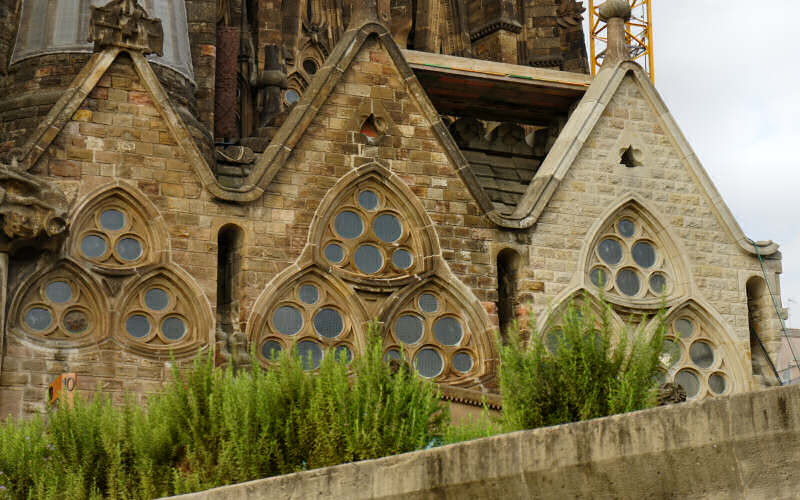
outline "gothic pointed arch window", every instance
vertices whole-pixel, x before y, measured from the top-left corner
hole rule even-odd
[[[688,399],[701,399],[730,394],[744,389],[744,371],[735,349],[720,323],[716,321],[702,308],[692,301],[675,309],[666,319],[667,334],[664,343],[661,357],[663,368],[660,382],[673,382],[683,387]]]
[[[67,259],[58,263],[49,270],[31,278],[28,285],[19,291],[11,306],[9,329],[34,340],[41,340],[58,345],[68,345],[74,347],[95,341],[106,336],[108,331],[107,316],[100,312],[108,310],[108,306],[97,284],[74,263]]]
[[[588,254],[585,260],[585,281],[597,291],[602,291],[608,300],[630,306],[649,307],[658,307],[662,298],[673,299],[686,294],[687,279],[680,253],[664,227],[652,214],[636,201],[630,201],[611,214],[599,229],[588,248]]]
[[[322,266],[328,266],[341,277],[356,281],[388,284],[408,281],[411,277],[431,269],[431,259],[438,244],[435,235],[431,234],[429,219],[419,207],[419,202],[403,183],[401,187],[396,180],[390,180],[391,174],[381,175],[379,169],[368,169],[365,174],[343,185],[319,210],[323,215],[312,230],[312,241],[317,242],[316,259]]]
[[[160,262],[168,246],[166,232],[162,218],[146,197],[130,188],[120,185],[104,190],[78,206],[67,245],[71,254],[100,272],[129,272],[146,265]]]
[[[115,331],[117,338],[127,345],[143,354],[193,354],[199,346],[207,343],[210,339],[209,332],[213,324],[206,308],[202,307],[196,290],[184,278],[168,268],[159,268],[145,275],[127,290],[122,301]]]
[[[458,293],[458,287],[447,283],[440,279],[434,278],[420,285],[411,287],[403,292],[396,306],[385,312],[384,327],[384,359],[406,360],[421,376],[443,384],[469,387],[478,384],[491,373],[491,363],[495,358],[493,339],[489,330],[485,328],[471,302]]]
[[[262,296],[253,308],[262,312],[252,324],[249,337],[255,344],[260,359],[264,362],[274,361],[279,354],[294,349],[296,354],[302,357],[306,369],[316,369],[324,356],[332,354],[349,363],[364,346],[363,330],[367,317],[348,288],[340,281],[312,267],[288,276],[277,285],[269,296]]]
[[[562,342],[564,334],[563,329],[566,321],[581,320],[585,314],[590,314],[594,321],[594,330],[585,332],[589,335],[600,330],[604,322],[608,322],[614,332],[626,332],[628,329],[622,319],[589,290],[583,288],[573,293],[557,305],[543,321],[540,325],[539,331],[543,332],[543,338],[546,348],[554,353]],[[569,310],[574,307],[575,318],[569,317]],[[616,342],[616,338],[611,338],[612,342]]]

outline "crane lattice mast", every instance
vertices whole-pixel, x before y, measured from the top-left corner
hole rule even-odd
[[[631,52],[631,58],[638,61],[648,72],[652,81],[654,81],[653,34],[652,23],[652,0],[630,0],[632,16],[626,24],[627,41]],[[595,75],[603,60],[606,48],[607,34],[607,24],[601,20],[597,10],[604,0],[589,0],[589,21],[591,66],[592,74]]]

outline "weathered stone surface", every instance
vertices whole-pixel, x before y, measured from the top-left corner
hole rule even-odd
[[[649,498],[746,499],[795,499],[800,480],[796,473],[800,460],[800,387],[793,386],[616,416],[572,424],[496,436],[423,451],[249,482],[176,497],[187,500],[216,500],[270,498],[307,499],[427,499],[431,498],[510,499],[554,498],[631,499]]]

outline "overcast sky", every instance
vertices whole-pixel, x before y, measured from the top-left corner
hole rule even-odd
[[[797,24],[800,20],[800,0],[773,0],[768,3],[768,12],[753,10],[761,3],[747,0],[652,0],[656,86],[676,120],[747,236],[755,240],[772,240],[778,243],[783,256],[783,274],[781,278],[783,305],[790,308],[789,326],[800,328],[800,66],[797,61],[800,51]]]

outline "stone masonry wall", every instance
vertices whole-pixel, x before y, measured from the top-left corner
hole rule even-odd
[[[200,303],[216,304],[217,232],[222,225],[235,222],[244,229],[242,282],[239,290],[242,322],[250,315],[253,303],[272,278],[295,260],[307,242],[309,224],[320,201],[336,180],[354,167],[375,159],[382,160],[408,184],[434,220],[444,255],[454,273],[470,286],[479,300],[492,309],[496,286],[489,256],[489,243],[497,235],[480,211],[431,132],[383,48],[374,40],[368,41],[262,198],[246,206],[215,201],[202,187],[135,74],[128,56],[120,56],[31,171],[57,182],[74,205],[91,192],[118,179],[133,185],[157,207],[168,227],[172,262],[189,273],[202,296]],[[9,333],[8,351],[3,366],[0,412],[18,414],[40,408],[47,383],[64,369],[61,351],[30,345]],[[168,372],[164,362],[133,355],[114,345],[70,351],[70,367],[77,366],[82,389],[92,390],[98,378],[111,391],[153,389],[146,382],[164,380]],[[350,119],[365,98],[378,99],[389,112],[401,134],[391,147],[374,148],[358,142]],[[147,369],[149,379],[138,372]]]
[[[748,277],[761,274],[758,258],[746,253],[724,228],[712,209],[710,202],[633,78],[628,75],[589,136],[575,161],[531,232],[531,244],[520,287],[521,292],[537,290],[544,282],[544,293],[534,300],[534,312],[539,315],[578,287],[588,269],[579,269],[578,264],[591,242],[590,228],[626,194],[634,194],[644,200],[664,226],[678,238],[677,246],[690,264],[689,272],[695,285],[690,294],[693,298],[708,302],[721,317],[745,365],[749,367],[749,337],[745,283]],[[630,168],[620,164],[619,153],[614,153],[615,144],[625,129],[635,130],[645,143],[649,152],[644,160],[645,166]]]

